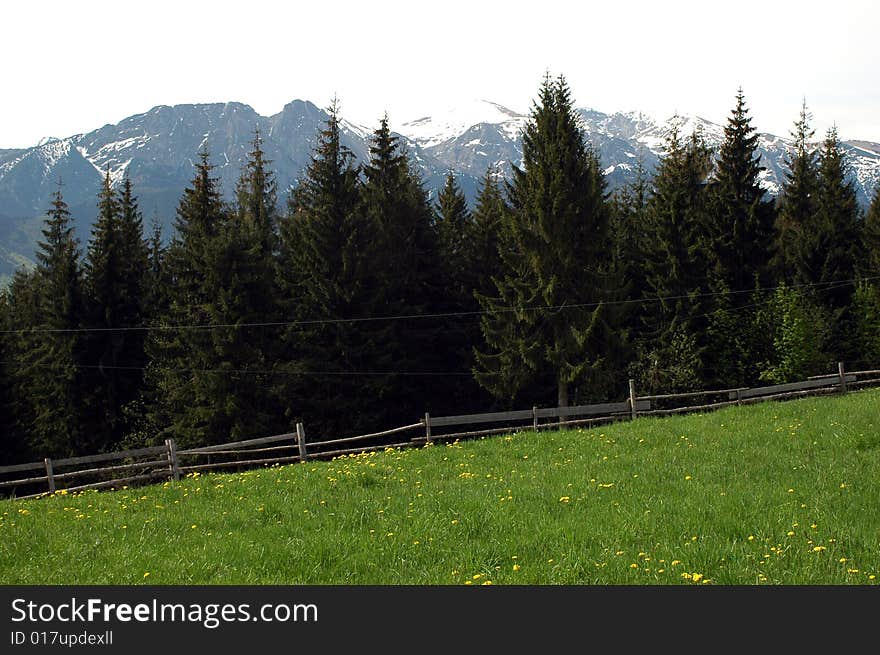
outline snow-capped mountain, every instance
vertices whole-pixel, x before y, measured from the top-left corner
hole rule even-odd
[[[97,194],[105,173],[116,183],[126,174],[131,178],[147,223],[155,216],[170,236],[175,209],[182,192],[192,179],[194,161],[203,146],[207,147],[224,191],[230,198],[256,130],[260,132],[264,149],[278,180],[281,202],[307,165],[320,130],[326,125],[327,113],[308,101],[294,100],[276,115],[264,117],[243,103],[160,106],[88,133],[57,139],[48,137],[32,148],[0,150],[0,277],[32,259],[44,215],[60,182],[81,242],[87,242],[95,215]],[[529,116],[483,99],[441,112],[429,113],[392,127],[400,136],[431,193],[440,187],[448,171],[455,171],[462,190],[472,200],[489,165],[507,175],[522,164],[521,134]],[[639,112],[605,113],[584,107],[579,110],[586,136],[598,152],[611,188],[632,181],[639,160],[650,174],[662,155],[671,123]],[[844,144],[861,203],[866,204],[880,178],[880,144],[852,140]],[[788,139],[761,133],[759,140],[766,189],[773,195],[781,188],[789,146]],[[366,127],[342,121],[343,141],[361,162],[369,157],[370,136],[375,126]],[[680,133],[686,136],[699,127],[709,145],[717,149],[723,139],[723,126],[695,116],[678,117]]]

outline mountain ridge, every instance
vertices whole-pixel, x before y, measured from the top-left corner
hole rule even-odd
[[[95,215],[96,197],[105,173],[115,185],[126,174],[132,181],[147,223],[155,217],[169,236],[177,201],[192,177],[193,163],[201,149],[207,148],[226,197],[230,198],[257,129],[277,179],[281,201],[308,164],[319,132],[326,124],[327,112],[308,100],[293,99],[274,115],[262,116],[248,105],[237,101],[194,104],[160,105],[88,132],[61,138],[45,139],[30,148],[0,149],[0,276],[8,275],[24,261],[32,260],[41,222],[60,180],[81,243],[87,242]],[[488,100],[476,100],[442,112],[427,113],[417,119],[403,123],[395,130],[422,175],[426,190],[434,194],[450,170],[456,173],[464,194],[472,201],[489,165],[498,168],[505,177],[522,164],[521,131],[530,117]],[[611,189],[633,180],[638,160],[650,174],[661,158],[670,124],[638,111],[606,113],[590,108],[578,108],[585,134],[599,155]],[[861,204],[866,204],[880,178],[880,144],[862,140],[843,142]],[[764,186],[774,196],[781,187],[791,141],[770,133],[758,134]],[[374,129],[341,119],[342,141],[361,162],[369,158],[369,139]],[[717,148],[723,138],[723,127],[698,116],[678,116],[683,135],[700,127],[710,147]]]

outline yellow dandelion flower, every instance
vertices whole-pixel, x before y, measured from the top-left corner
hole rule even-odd
[[[491,580],[487,580],[482,583],[483,587],[484,586],[492,585],[493,584]]]
[[[482,576],[482,574],[478,573],[479,574],[474,574],[472,577],[473,580],[477,580],[481,578]]]
[[[868,577],[869,580],[875,580],[876,576],[875,574],[870,574]]]
[[[144,578],[147,578],[150,574],[150,572],[145,572],[143,575]]]
[[[522,567],[518,564],[514,564],[512,567],[512,570],[515,571],[519,571],[521,568]]]
[[[790,537],[795,535],[795,532],[791,531],[788,531],[786,535]]]
[[[570,497],[568,496],[562,496],[561,498],[560,496],[559,502],[566,503],[567,503],[570,501]]]
[[[845,563],[847,562],[847,558],[843,557],[842,556],[839,560],[840,563]]]
[[[824,546],[816,546],[811,550],[814,552],[822,552],[826,550],[826,547]]]
[[[687,481],[688,481],[692,480],[692,476],[690,475],[686,475],[684,479]]]
[[[467,580],[466,582],[465,580],[465,585],[472,585],[472,581],[471,580]]]
[[[703,574],[697,573],[693,573],[691,579],[696,583],[703,579]]]
[[[749,535],[748,537],[748,541],[754,541],[755,538],[754,535]]]

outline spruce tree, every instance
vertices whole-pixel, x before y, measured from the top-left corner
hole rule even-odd
[[[779,208],[776,225],[776,244],[775,265],[779,278],[800,285],[815,282],[812,240],[815,234],[819,183],[819,175],[816,154],[810,143],[815,131],[810,126],[811,117],[804,102],[800,115],[792,133],[794,152],[787,161],[788,168],[779,200]]]
[[[54,194],[36,254],[36,267],[32,280],[22,280],[23,293],[31,295],[33,306],[33,331],[24,335],[17,350],[16,365],[20,378],[19,391],[28,402],[27,427],[30,450],[43,456],[60,457],[84,454],[92,445],[84,431],[89,410],[84,381],[82,328],[85,314],[79,244],[74,234],[69,210],[60,189]]]
[[[19,396],[16,389],[17,367],[15,360],[16,344],[18,335],[16,328],[21,329],[22,322],[17,326],[13,318],[13,311],[20,321],[26,316],[32,320],[33,312],[27,312],[26,308],[15,302],[14,289],[19,286],[24,276],[19,272],[14,277],[8,289],[0,290],[0,466],[27,461],[28,448],[26,438],[26,434],[21,422],[22,412],[26,410],[26,399]]]
[[[147,349],[151,360],[148,369],[150,411],[149,422],[162,430],[153,438],[160,442],[167,437],[173,437],[182,445],[201,445],[229,440],[230,427],[226,420],[226,409],[220,405],[229,386],[224,378],[235,374],[230,371],[218,371],[214,330],[211,326],[216,315],[216,294],[226,273],[220,269],[225,265],[219,253],[221,231],[227,218],[227,209],[222,201],[219,182],[213,175],[208,153],[202,150],[191,186],[185,189],[177,210],[174,236],[166,255],[169,281],[167,313],[150,334]]]
[[[757,295],[756,289],[769,286],[773,282],[771,261],[774,255],[774,209],[760,184],[760,176],[764,169],[759,163],[757,132],[752,125],[741,88],[727,125],[708,191],[708,238],[710,258],[709,288],[715,295],[707,329],[710,345],[706,353],[707,371],[715,384],[738,386],[751,384],[758,379],[759,371],[758,363],[767,359],[766,351],[771,345],[755,325],[755,306],[767,298]]]
[[[373,135],[369,161],[364,165],[360,209],[375,238],[370,273],[372,293],[369,305],[376,315],[411,316],[431,313],[437,307],[442,290],[442,276],[432,212],[422,181],[396,136],[391,135],[386,115]],[[456,383],[454,377],[427,376],[426,373],[449,372],[441,350],[435,347],[442,328],[437,321],[414,319],[375,322],[361,329],[371,331],[373,371],[393,373],[373,378],[377,401],[386,406],[385,422],[391,423],[417,416],[426,411],[439,411],[430,403],[445,396],[446,386]]]
[[[471,289],[473,310],[479,310],[478,298],[491,296],[496,290],[494,279],[501,275],[503,270],[499,249],[503,224],[509,208],[504,198],[500,181],[500,173],[496,168],[489,166],[482,180],[476,198],[472,219],[467,225],[464,243],[464,259],[463,271],[467,277],[465,286]],[[475,335],[480,336],[478,327]]]
[[[674,118],[666,146],[666,151],[653,180],[653,188],[648,204],[643,235],[642,269],[645,280],[645,303],[641,312],[640,349],[642,356],[639,368],[642,386],[652,390],[682,391],[699,387],[702,380],[702,356],[707,345],[705,339],[705,304],[703,300],[708,289],[706,271],[709,259],[706,243],[705,183],[711,167],[711,152],[704,142],[700,132],[695,131],[687,142],[681,141],[678,122]]]
[[[467,226],[472,221],[465,197],[455,180],[454,174],[450,171],[447,175],[445,183],[438,194],[436,211],[437,217],[437,227],[440,251],[444,262],[451,278],[459,277],[464,265]],[[457,286],[462,286],[462,281],[458,280]]]
[[[375,347],[366,339],[359,323],[351,320],[370,316],[370,284],[365,277],[369,269],[372,255],[372,235],[365,225],[359,207],[359,181],[353,153],[342,144],[337,105],[334,101],[308,166],[289,198],[287,212],[280,219],[279,281],[284,320],[300,322],[286,330],[282,337],[285,366],[277,381],[289,421],[304,420],[312,434],[336,436],[347,431],[375,427],[370,411],[373,400],[363,389],[364,380],[354,374],[369,368],[370,351]]]
[[[453,371],[470,371],[474,364],[473,347],[480,339],[479,322],[476,315],[480,308],[475,296],[480,276],[493,266],[497,268],[497,228],[502,208],[496,200],[502,202],[498,186],[488,170],[477,199],[479,216],[475,218],[470,212],[465,198],[452,172],[448,173],[445,183],[438,194],[436,206],[437,227],[441,264],[443,294],[436,308],[438,312],[450,314],[436,320],[443,326],[437,346],[446,354],[446,366]],[[492,400],[471,376],[455,380],[446,398],[449,412],[482,411]],[[477,257],[486,257],[486,261],[479,261]]]
[[[820,157],[816,239],[817,250],[822,256],[817,281],[820,285],[816,291],[819,302],[829,310],[831,319],[829,342],[825,350],[839,361],[851,361],[860,359],[856,338],[857,324],[853,303],[856,285],[858,262],[861,258],[860,247],[860,216],[855,188],[848,175],[844,154],[835,127],[827,131]]]
[[[486,345],[477,349],[476,379],[498,398],[513,399],[524,386],[539,379],[555,381],[555,401],[561,406],[568,406],[570,398],[585,398],[597,392],[604,353],[608,350],[604,322],[607,275],[610,265],[605,181],[596,154],[586,145],[565,79],[546,77],[523,134],[523,169],[514,169],[514,177],[508,188],[512,210],[506,214],[501,250],[504,272],[496,281],[496,293],[480,302],[486,312],[481,323]]]
[[[113,449],[120,443],[128,430],[123,408],[138,397],[143,385],[143,369],[145,365],[144,332],[147,253],[143,236],[142,221],[130,180],[126,177],[119,195],[113,190],[108,170],[99,196],[98,217],[94,225],[85,265],[85,282],[88,305],[88,325],[93,330],[87,337],[89,391],[94,397],[94,423],[89,428],[94,437],[94,448],[98,450]]]
[[[711,232],[714,274],[717,280],[724,283],[733,292],[753,290],[757,281],[759,286],[766,286],[770,279],[770,262],[773,254],[774,214],[772,203],[765,198],[766,193],[760,184],[760,175],[765,169],[759,164],[758,135],[751,122],[742,89],[736,95],[736,103],[724,131],[724,137],[716,163],[716,170],[710,186]],[[747,305],[749,301],[747,294],[737,293],[733,299],[733,306]]]

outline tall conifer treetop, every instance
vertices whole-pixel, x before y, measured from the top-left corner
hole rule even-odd
[[[776,265],[782,277],[796,284],[805,284],[813,281],[811,271],[815,267],[811,261],[814,248],[810,247],[815,237],[819,179],[816,152],[810,142],[815,133],[810,124],[811,116],[804,101],[798,120],[791,135],[794,142],[794,152],[787,162],[788,168],[779,202],[780,208],[776,224],[776,236],[777,242]]]
[[[765,169],[760,165],[757,151],[758,135],[751,122],[743,93],[741,88],[736,95],[736,103],[724,131],[725,137],[720,149],[712,182],[712,225],[716,280],[716,285],[724,285],[731,290],[747,290],[755,287],[756,277],[759,285],[769,283],[769,265],[773,250],[774,218],[772,202],[765,200],[765,192],[760,183],[760,175]]]
[[[483,331],[488,348],[477,353],[477,380],[497,396],[510,398],[537,376],[551,375],[557,385],[557,403],[568,405],[570,386],[583,383],[590,387],[590,374],[601,366],[603,347],[601,336],[604,292],[609,256],[607,207],[605,201],[605,181],[596,155],[585,143],[568,87],[563,77],[553,80],[548,76],[544,80],[523,135],[523,169],[514,169],[514,177],[508,188],[512,208],[505,221],[501,253],[504,264],[503,279],[498,280],[496,297],[484,299]]]

